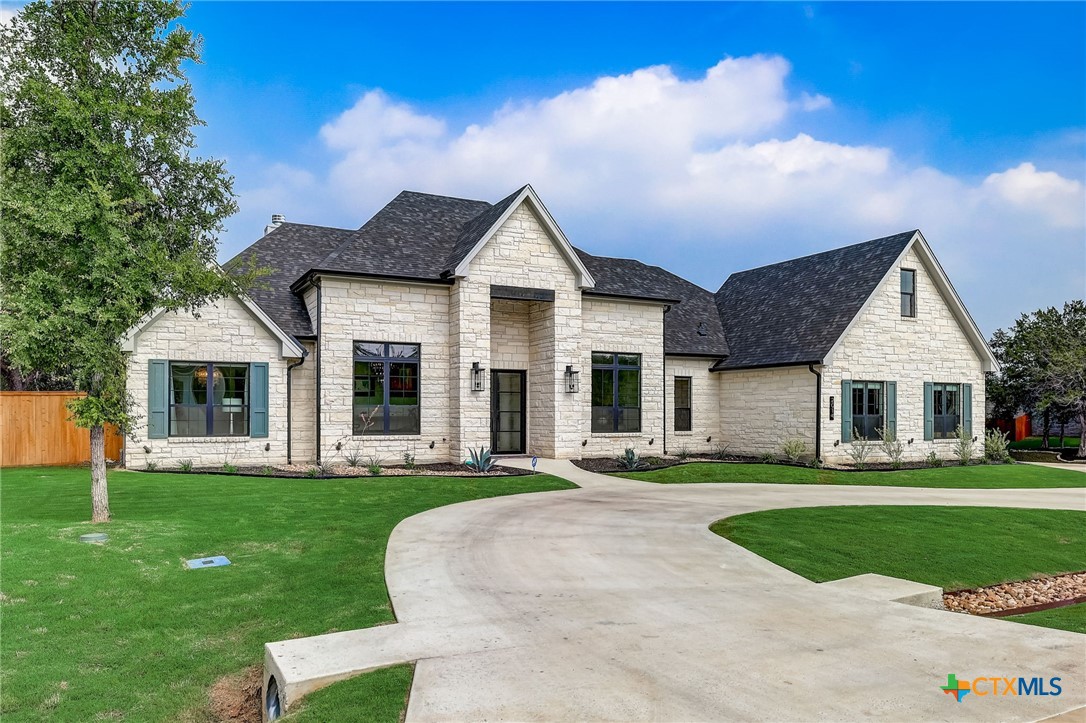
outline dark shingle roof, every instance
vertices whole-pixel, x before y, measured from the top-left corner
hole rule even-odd
[[[717,370],[821,361],[913,235],[914,231],[731,275],[716,295],[660,268],[634,260],[596,256],[576,248],[576,253],[596,282],[589,295],[649,299],[673,304],[665,319],[665,352],[722,358],[713,368]],[[227,268],[252,257],[273,272],[249,295],[285,332],[297,336],[313,336],[306,307],[290,287],[312,271],[441,281],[456,267],[523,191],[523,187],[496,204],[414,192],[403,191],[357,231],[285,222],[226,263]]]
[[[729,352],[719,315],[715,307],[713,294],[659,267],[647,265],[635,260],[595,256],[576,248],[577,254],[596,282],[594,288],[586,293],[594,295],[645,298],[677,302],[665,316],[665,349],[668,353],[698,355],[714,357],[724,356]]]
[[[353,230],[289,223],[283,223],[244,250],[224,265],[227,270],[255,256],[257,265],[270,270],[270,274],[262,278],[257,286],[247,293],[286,333],[296,336],[312,336],[313,332],[307,311],[302,300],[290,290],[292,283],[312,268],[328,254],[355,234]]]
[[[731,354],[714,366],[714,370],[821,362],[916,232],[911,231],[731,275],[716,294],[716,305],[722,319]]]

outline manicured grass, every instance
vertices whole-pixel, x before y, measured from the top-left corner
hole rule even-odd
[[[1035,450],[1042,449],[1043,437],[1028,437],[1024,439],[1016,442],[1011,442],[1008,446],[1012,449],[1022,449]],[[1077,436],[1066,436],[1064,439],[1064,447],[1073,448],[1079,447],[1081,439]],[[1050,435],[1049,439],[1051,447],[1054,449],[1059,447],[1060,440],[1058,435]]]
[[[949,590],[977,587],[1024,579],[1040,574],[1057,574],[1086,570],[1086,513],[1079,511],[968,507],[908,506],[833,506],[760,511],[719,520],[710,529],[777,564],[819,583],[871,572],[939,586]]]
[[[3,636],[0,648],[0,715],[6,721],[43,719],[81,721],[115,717],[130,720],[208,720],[208,690],[216,679],[262,663],[264,642],[375,625],[393,620],[383,576],[386,541],[396,523],[421,511],[457,502],[519,492],[571,488],[569,483],[549,476],[494,478],[391,477],[348,480],[284,479],[110,472],[112,524],[89,525],[89,471],[69,468],[4,469],[0,478],[2,500]],[[391,721],[399,716],[410,675],[397,668],[328,692],[314,704],[316,719],[373,719],[372,710]],[[320,699],[344,706],[354,690],[366,694],[366,715],[320,715]],[[232,559],[228,567],[189,571],[181,566],[184,559],[222,554]],[[79,544],[77,535],[96,530],[107,532],[111,539],[104,545]]]
[[[1086,634],[1086,603],[1074,605],[1021,615],[1007,617],[1002,619],[1018,622],[1046,627],[1073,631]]]
[[[413,675],[413,665],[399,665],[369,673],[337,683],[313,693],[303,699],[301,708],[282,719],[286,723],[325,723],[329,721],[365,721],[375,723],[399,723]]]
[[[1086,487],[1086,473],[1021,464],[1007,465],[975,465],[967,467],[954,466],[885,472],[850,472],[770,464],[706,463],[683,464],[648,472],[617,473],[622,477],[664,484],[685,483],[762,483],[864,485],[946,488],[1019,488]]]

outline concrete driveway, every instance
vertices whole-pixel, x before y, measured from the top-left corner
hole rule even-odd
[[[580,483],[582,489],[475,501],[432,510],[404,521],[393,532],[387,552],[386,577],[398,624],[268,645],[267,670],[276,675],[289,705],[308,690],[362,670],[408,660],[418,660],[407,712],[408,721],[761,720],[1038,720],[1086,705],[1086,636],[878,600],[801,578],[709,532],[708,525],[719,518],[762,509],[839,504],[946,504],[1086,509],[1085,489],[967,490],[781,485],[656,485],[592,475],[565,463],[541,461],[541,469]],[[950,673],[959,677],[1061,677],[1061,696],[967,696],[960,704],[940,690]]]

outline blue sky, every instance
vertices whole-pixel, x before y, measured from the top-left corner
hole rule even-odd
[[[531,182],[574,244],[598,254],[638,257],[714,290],[733,271],[920,227],[986,335],[1012,322],[1018,313],[1086,295],[1086,11],[1084,3],[771,3],[435,4],[195,2],[183,23],[204,37],[204,65],[189,68],[201,116],[210,124],[199,131],[199,153],[227,159],[242,205],[223,238],[224,260],[257,238],[271,213],[308,223],[356,228],[402,188],[496,201],[523,183]]]

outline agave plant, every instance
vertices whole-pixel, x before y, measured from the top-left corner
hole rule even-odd
[[[490,449],[481,447],[477,450],[473,449],[469,449],[470,458],[464,462],[470,469],[480,474],[488,472],[492,470],[495,464],[491,454]]]
[[[627,470],[636,470],[645,465],[633,448],[626,448],[623,455],[617,458],[618,462]]]

